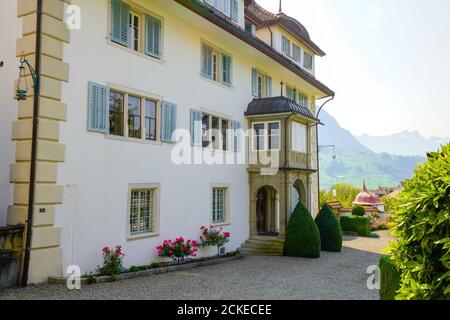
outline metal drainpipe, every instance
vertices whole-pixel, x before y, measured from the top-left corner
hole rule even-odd
[[[41,61],[41,44],[42,10],[42,0],[37,0],[36,23],[36,48],[35,65],[36,81],[34,87],[33,125],[32,132],[31,160],[30,165],[29,199],[28,204],[28,211],[25,250],[22,277],[22,286],[26,287],[28,284],[29,269],[32,238],[33,216],[35,189],[35,181],[37,145],[37,138],[39,119],[39,104]]]
[[[319,149],[319,132],[318,127],[319,123],[317,123],[316,125],[315,123],[316,130],[317,150],[317,168],[318,188],[318,196],[319,210],[320,208],[320,168]],[[333,100],[334,100],[335,96],[332,96],[332,97],[323,103],[319,109],[317,113],[316,118],[319,119],[319,117],[320,113],[325,105]]]

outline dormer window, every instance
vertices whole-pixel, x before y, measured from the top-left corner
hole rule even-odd
[[[310,54],[306,52],[304,52],[304,56],[303,65],[306,69],[312,70],[313,68],[313,56]]]
[[[293,44],[292,47],[292,57],[294,61],[300,64],[301,62],[301,48],[295,44]]]
[[[283,35],[282,38],[282,53],[290,57],[291,55],[291,41]]]

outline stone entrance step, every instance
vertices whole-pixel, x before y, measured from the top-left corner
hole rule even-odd
[[[271,237],[265,237],[259,236],[255,237],[249,239],[243,244],[239,250],[242,254],[249,255],[254,255],[275,256],[283,256],[284,241],[277,238]]]

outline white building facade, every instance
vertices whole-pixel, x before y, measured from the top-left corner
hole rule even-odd
[[[234,0],[213,1],[99,0],[43,0],[41,54],[41,77],[32,236],[31,240],[30,283],[40,283],[50,276],[62,276],[69,265],[79,265],[83,273],[93,271],[101,262],[101,251],[104,246],[121,245],[125,253],[124,266],[145,265],[158,260],[156,248],[162,241],[182,236],[187,239],[198,240],[201,226],[221,226],[232,235],[226,250],[235,250],[250,237],[265,233],[283,238],[285,225],[295,200],[288,189],[278,188],[273,182],[278,176],[270,175],[266,180],[277,195],[278,209],[269,217],[256,221],[263,209],[254,195],[252,182],[258,174],[259,163],[253,168],[249,162],[256,152],[267,150],[293,152],[294,160],[304,165],[296,168],[303,184],[299,197],[315,216],[318,211],[317,150],[315,100],[335,95],[332,91],[315,79],[315,57],[325,55],[310,39],[304,26],[283,14],[271,14],[274,21],[269,22],[268,13],[252,1]],[[1,69],[1,102],[0,223],[12,225],[27,222],[32,144],[33,97],[30,89],[27,101],[14,101],[13,92],[18,73],[19,56],[24,55],[35,67],[38,7],[36,0],[8,1],[2,13],[1,30],[14,30],[5,34],[0,59],[6,62]],[[224,164],[177,164],[173,157],[179,128],[191,133],[188,150],[232,158],[244,153],[244,163]],[[290,110],[248,113],[249,103],[282,96],[289,100]],[[296,184],[287,177],[286,156],[282,156],[278,174],[285,186]],[[241,143],[232,135],[240,129],[254,129],[261,138],[251,135]],[[66,23],[80,17],[80,28],[69,29]]]

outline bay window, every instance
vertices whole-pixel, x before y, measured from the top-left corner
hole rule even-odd
[[[253,151],[276,150],[280,150],[281,146],[281,133],[280,122],[266,122],[262,123],[253,123]]]
[[[307,126],[296,122],[292,122],[292,151],[297,152],[303,153],[307,153],[307,143],[308,139],[307,135],[308,129],[307,131]]]

